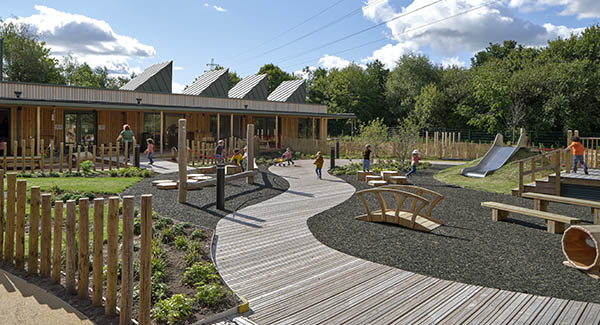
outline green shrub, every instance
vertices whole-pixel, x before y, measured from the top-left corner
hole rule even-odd
[[[168,218],[159,218],[155,224],[155,228],[158,230],[166,229],[167,228],[174,223],[173,220],[172,220]]]
[[[199,241],[193,240],[195,241],[193,241],[189,243],[186,255],[184,256],[184,260],[186,265],[189,266],[193,265],[194,263],[202,261],[203,251],[201,244]]]
[[[119,171],[114,169],[110,170],[109,171],[109,176],[112,177],[118,177],[119,175]]]
[[[141,235],[141,219],[140,217],[136,217],[135,219],[134,217],[133,230],[134,235]]]
[[[170,228],[171,232],[176,236],[184,235],[185,233],[185,228],[183,224],[177,224]]]
[[[181,294],[177,294],[168,298],[158,301],[155,306],[152,310],[152,314],[154,319],[159,322],[165,322],[169,324],[173,324],[181,320],[184,320],[192,315],[192,309],[193,299],[185,297],[185,295]]]
[[[185,237],[183,236],[177,236],[175,240],[175,247],[180,250],[185,250],[187,247],[187,241]]]
[[[160,237],[162,242],[166,244],[169,244],[173,242],[174,241],[176,236],[174,234],[169,227],[168,229],[163,229],[160,233]]]
[[[182,284],[192,286],[209,283],[213,280],[218,279],[215,268],[213,264],[208,262],[204,263],[200,262],[195,262],[192,266],[187,268],[183,275],[182,280]]]
[[[208,284],[201,284],[196,287],[196,293],[194,297],[196,301],[201,304],[209,306],[218,304],[222,299],[224,295],[224,292],[221,285],[217,283],[212,283]]]
[[[94,166],[94,164],[92,161],[88,160],[87,160],[80,163],[80,168],[83,174],[87,176],[88,175],[92,174]]]
[[[192,240],[202,240],[206,238],[206,236],[202,230],[203,229],[197,229],[192,232],[190,237],[191,237]]]

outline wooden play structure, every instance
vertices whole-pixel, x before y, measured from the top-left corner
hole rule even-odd
[[[355,218],[364,221],[390,223],[397,224],[408,228],[426,232],[429,232],[443,224],[441,221],[430,216],[434,207],[443,199],[443,195],[425,188],[408,185],[388,185],[383,186],[359,191],[356,194],[363,204],[367,213]],[[374,195],[381,209],[372,211],[366,199],[367,195]],[[394,209],[389,209],[384,194],[393,195],[395,207]]]
[[[563,252],[567,259],[563,264],[575,268],[585,272],[596,279],[600,279],[600,225],[581,225],[579,226],[573,226],[566,230],[562,238],[562,246]]]
[[[596,201],[564,197],[559,196],[540,193],[530,192],[526,192],[521,196],[525,198],[533,199],[534,203],[534,209],[542,211],[547,211],[548,205],[551,202],[573,205],[592,208],[591,209],[593,217],[593,223],[597,225],[600,224],[600,201]]]
[[[570,217],[539,210],[525,208],[507,204],[495,202],[482,202],[481,206],[492,209],[492,220],[497,221],[505,220],[511,212],[514,213],[526,215],[543,219],[545,219],[547,224],[547,231],[556,234],[560,234],[564,232],[567,225],[575,225],[582,222],[579,218]]]
[[[192,177],[188,177],[187,170],[188,159],[187,154],[188,150],[178,150],[178,169],[179,181],[160,180],[153,184],[159,189],[164,190],[169,190],[178,189],[178,199],[181,204],[187,202],[187,191],[199,190],[210,185],[216,185],[217,181],[216,177],[209,177],[205,174],[196,174]],[[247,142],[247,161],[252,162],[248,164],[248,170],[241,173],[238,166],[226,166],[226,171],[225,182],[241,178],[245,178],[249,184],[253,184],[257,171],[254,162],[254,141]],[[178,123],[179,131],[179,135],[178,142],[179,148],[186,148],[186,119],[179,119]],[[247,135],[249,139],[253,138],[254,128],[254,124],[247,124]],[[216,171],[215,166],[201,168],[199,171],[203,172]]]

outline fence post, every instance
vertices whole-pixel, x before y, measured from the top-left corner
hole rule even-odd
[[[116,161],[116,165],[115,165],[117,169],[120,168],[120,142],[117,141],[115,145],[116,149],[115,150]]]
[[[31,143],[30,153],[31,157],[30,160],[31,158],[30,166],[31,164],[31,174],[33,174],[35,169],[35,140],[36,139],[32,138],[30,143]]]
[[[16,172],[18,171],[18,142],[16,139],[13,144],[13,149],[12,147],[13,155],[13,164],[14,166],[13,171]]]
[[[40,142],[38,150],[38,153],[40,157],[40,168],[43,173],[44,170],[44,151],[45,153],[44,144],[44,139],[41,139]]]
[[[76,204],[75,200],[68,200],[66,203],[66,276],[65,287],[66,291],[70,294],[75,294],[76,292],[75,282],[76,262],[76,242],[75,238],[76,232],[75,228],[76,220]]]
[[[109,158],[109,167],[108,165],[109,170],[112,170],[112,164],[113,148],[112,143],[109,143],[108,160]]]
[[[535,157],[531,159],[531,167],[532,171],[536,169],[536,159]],[[536,180],[536,173],[534,172],[532,172],[531,177],[531,182],[535,182]]]
[[[7,142],[2,142],[3,152],[3,163],[2,168],[5,172],[7,169],[7,153],[8,151]]]
[[[93,235],[93,291],[92,302],[93,306],[97,307],[101,306],[102,301],[103,285],[103,248],[104,216],[104,198],[96,198],[93,202],[94,206]]]
[[[97,149],[96,145],[93,145],[92,147],[92,151],[93,167],[94,172],[96,169],[96,165],[97,157],[96,152],[97,154]]]
[[[22,164],[22,173],[25,173],[26,171],[26,160],[25,158],[27,150],[26,140],[22,140],[21,144],[22,144],[21,152]]]
[[[49,149],[50,147],[49,154],[50,172],[53,172],[53,166],[54,160],[53,162],[54,152],[54,140],[50,140],[50,142]]]
[[[63,172],[63,168],[64,152],[64,143],[62,142],[60,143],[59,160],[60,160],[59,167],[59,172],[61,173]]]
[[[141,238],[140,261],[140,288],[139,309],[138,322],[141,324],[150,324],[151,289],[151,264],[152,254],[151,250],[152,242],[152,195],[145,194],[141,198]]]
[[[40,186],[32,186],[30,189],[30,209],[29,230],[28,253],[28,269],[29,273],[33,274],[37,274],[38,268],[38,245],[39,227],[40,205]]]
[[[51,217],[52,209],[51,194],[42,194],[41,197],[42,210],[41,217],[41,236],[40,269],[40,277],[47,277],[50,275],[51,251]]]
[[[1,170],[0,171],[0,184],[2,184],[2,189],[0,192],[0,258],[1,258],[3,254],[4,241],[3,243],[4,233],[5,228],[4,225],[5,220],[4,205],[5,200],[4,193],[4,175],[5,169]],[[5,148],[4,152],[6,153],[6,146],[3,148]],[[6,164],[6,159],[4,161]]]
[[[186,136],[187,132],[185,119],[178,119],[178,158],[179,176],[178,193],[178,197],[179,203],[185,203],[187,200],[187,191],[186,187],[187,183],[187,163],[186,150],[187,152],[186,143]]]
[[[105,152],[104,144],[101,144],[100,147],[101,166],[101,171],[104,171],[104,166],[105,160],[104,162],[105,156],[104,158]]]
[[[79,198],[79,210],[78,233],[78,279],[77,284],[78,296],[83,299],[88,298],[89,278],[89,213],[88,215],[89,207],[89,198]]]
[[[16,242],[15,265],[17,269],[24,270],[24,250],[25,228],[25,215],[27,198],[26,185],[27,184],[25,180],[17,180],[17,209],[16,232]]]
[[[523,196],[522,195],[524,192],[524,184],[523,180],[524,174],[523,176],[524,168],[524,163],[523,161],[519,161],[519,196]]]
[[[15,210],[16,188],[16,173],[7,173],[7,189],[6,212],[6,222],[5,220],[6,227],[4,243],[4,259],[5,263],[13,264],[14,252],[15,228]]]
[[[56,201],[54,208],[54,218],[53,241],[53,245],[52,249],[53,253],[52,268],[51,278],[52,284],[60,284],[61,272],[62,246],[62,234],[63,212],[63,201]]]
[[[105,315],[114,315],[116,311],[116,300],[117,278],[118,248],[118,234],[119,212],[119,197],[110,197],[109,200],[108,212],[107,235],[108,242],[107,249],[107,277]]]
[[[80,171],[80,162],[82,155],[81,149],[81,145],[77,145],[77,154],[75,162],[76,166],[76,170],[79,171]]]
[[[557,151],[555,155],[555,195],[560,196],[561,188],[561,166],[560,151]]]
[[[122,238],[122,268],[120,308],[120,325],[128,325],[131,323],[132,315],[133,293],[133,230],[134,208],[134,196],[125,196],[123,199],[123,215]]]
[[[72,171],[72,163],[73,149],[73,145],[71,144],[69,144],[68,149],[68,158],[67,156],[68,164],[68,168],[70,174]]]

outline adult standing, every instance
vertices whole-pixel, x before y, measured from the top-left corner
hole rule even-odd
[[[363,152],[363,171],[366,172],[370,171],[370,165],[371,157],[370,159],[371,153],[372,153],[370,144],[366,144],[368,145],[365,145],[365,149]]]
[[[126,146],[127,142],[128,150],[125,154],[127,158],[126,158],[128,161],[129,157],[129,150],[131,150],[133,146],[133,142],[136,140],[133,132],[128,124],[124,124],[123,129],[120,134],[117,138],[117,141],[122,141],[122,145],[124,151]]]

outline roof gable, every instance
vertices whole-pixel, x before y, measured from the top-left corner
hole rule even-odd
[[[284,81],[266,98],[270,101],[289,102],[302,103],[306,103],[306,86],[304,80],[292,80],[288,81]]]
[[[229,98],[247,99],[258,100],[266,100],[268,95],[267,88],[267,74],[257,74],[248,76],[240,81],[230,90],[228,94]]]
[[[167,62],[155,64],[146,69],[139,75],[132,79],[126,84],[119,89],[123,90],[140,91],[168,93],[172,93],[172,73],[173,61],[169,61]]]
[[[229,83],[229,69],[221,69],[209,71],[200,76],[188,87],[183,92],[183,94],[210,97],[221,97],[226,98],[228,97]]]

